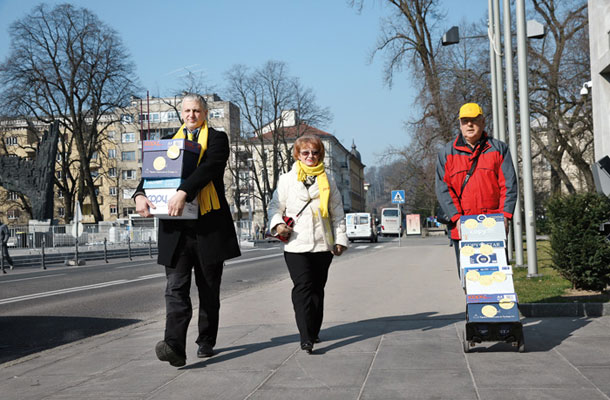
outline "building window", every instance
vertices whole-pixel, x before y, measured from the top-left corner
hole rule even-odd
[[[57,179],[61,179],[62,177],[62,171],[60,170],[61,171],[56,171],[56,177]]]
[[[96,151],[94,152],[93,153],[91,157],[92,160],[97,160],[98,158],[98,152]]]
[[[125,188],[127,189],[123,189],[123,199],[128,199],[132,198],[133,194],[135,194],[135,188]]]
[[[65,208],[63,207],[59,207],[58,209],[58,213],[59,217],[65,217]]]
[[[18,193],[13,191],[9,192],[9,200],[13,201],[17,201],[19,198]]]
[[[18,143],[17,137],[15,136],[9,136],[11,137],[6,137],[5,142],[7,146],[16,146]]]
[[[99,171],[97,169],[89,171],[91,172],[92,179],[93,177],[94,179],[98,177],[99,175]]]
[[[134,170],[123,170],[122,173],[122,179],[125,180],[135,180],[136,178],[136,171]]]
[[[64,198],[64,194],[62,190],[59,190],[57,193],[57,197],[60,199]]]
[[[135,214],[135,207],[127,207],[123,208],[123,217],[128,217],[130,213],[131,214]]]
[[[135,133],[131,132],[127,132],[129,133],[123,133],[122,136],[122,140],[121,138],[122,143],[134,143],[135,141]]]
[[[114,131],[108,131],[107,135],[109,140],[110,138],[111,140],[115,139],[116,135],[116,132]]]
[[[210,109],[208,114],[210,119],[217,118],[224,118],[224,109]]]
[[[7,212],[8,219],[11,220],[15,220],[19,218],[20,214],[20,210],[18,209],[12,209]]]
[[[61,162],[62,160],[62,155],[61,153],[57,153],[56,160],[56,161]]]
[[[121,122],[126,123],[132,123],[133,121],[133,116],[130,114],[122,114],[121,117]]]
[[[108,152],[108,158],[111,159],[115,159],[116,157],[116,149],[109,149]]]
[[[116,177],[116,168],[112,167],[113,168],[109,168],[108,172],[108,176],[111,177]]]
[[[135,161],[135,151],[125,151],[123,152],[122,153],[122,161]]]
[[[111,187],[109,187],[109,195],[114,196],[118,195],[117,194],[117,187],[115,186]]]
[[[168,112],[167,113],[167,121],[177,121],[178,119],[178,114],[174,111],[170,111]]]
[[[151,113],[150,116],[150,121],[154,123],[156,123],[160,122],[160,114],[158,113]]]
[[[110,214],[117,214],[117,206],[115,205],[110,205],[109,210],[110,208]]]

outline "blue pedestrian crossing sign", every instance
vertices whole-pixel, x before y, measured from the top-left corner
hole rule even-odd
[[[392,203],[397,204],[404,204],[405,202],[405,191],[403,190],[392,190],[391,195],[392,199]]]

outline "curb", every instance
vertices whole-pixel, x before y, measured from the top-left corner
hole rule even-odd
[[[519,305],[519,310],[524,317],[593,317],[610,316],[610,303],[524,303]]]

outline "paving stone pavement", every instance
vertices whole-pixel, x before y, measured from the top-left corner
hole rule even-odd
[[[356,256],[334,258],[326,290],[325,320],[321,334],[322,343],[317,344],[311,356],[300,350],[290,297],[291,281],[287,278],[222,300],[221,323],[215,357],[207,359],[196,358],[196,320],[190,327],[187,366],[174,368],[155,359],[154,345],[163,336],[163,321],[147,321],[0,365],[0,398],[5,399],[375,399],[580,399],[610,399],[610,317],[523,318],[526,353],[518,353],[512,346],[502,343],[484,343],[465,355],[461,340],[464,323],[464,294],[457,280],[453,250],[444,241],[408,237],[399,248],[397,243]]]

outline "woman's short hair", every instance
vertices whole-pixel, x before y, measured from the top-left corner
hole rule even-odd
[[[325,155],[325,151],[323,143],[319,137],[311,134],[307,134],[298,138],[295,142],[293,149],[293,156],[295,160],[299,158],[300,152],[302,147],[307,144],[315,148],[319,151],[319,155],[318,160],[323,162]]]

